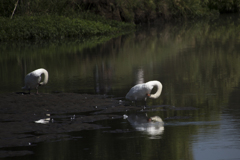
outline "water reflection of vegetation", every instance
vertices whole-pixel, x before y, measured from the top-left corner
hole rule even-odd
[[[221,96],[224,99],[229,92],[230,87],[221,87],[218,80],[222,79],[227,82],[223,83],[229,86],[239,83],[236,75],[238,75],[238,56],[236,53],[238,49],[236,45],[239,35],[239,20],[231,24],[232,19],[225,20],[225,25],[222,24],[222,21],[206,22],[202,21],[195,24],[186,24],[174,26],[170,25],[160,28],[153,28],[150,30],[138,32],[138,33],[120,37],[109,41],[100,47],[93,47],[107,39],[93,39],[85,41],[46,43],[35,44],[31,43],[1,44],[2,53],[0,58],[2,73],[5,73],[4,68],[8,70],[18,64],[22,66],[25,64],[30,70],[39,66],[49,68],[53,75],[57,74],[60,81],[66,77],[65,73],[69,73],[69,77],[80,76],[84,78],[85,76],[93,77],[93,72],[97,66],[101,67],[103,63],[114,70],[114,79],[122,79],[122,83],[127,87],[132,86],[132,82],[128,79],[134,79],[134,68],[141,67],[148,71],[146,77],[152,76],[154,72],[157,76],[149,78],[163,80],[174,73],[176,78],[174,82],[169,81],[165,83],[164,88],[167,88],[166,92],[172,96],[169,92],[175,93],[182,91],[181,86],[188,86],[184,90],[188,89],[188,94],[198,94],[205,95],[216,94],[217,89],[225,90]],[[6,67],[12,60],[16,64],[7,69]],[[6,84],[11,77],[2,76]],[[123,85],[117,85],[112,88],[119,90]],[[175,98],[171,98],[171,102],[165,102],[169,104],[175,104],[174,100]],[[182,101],[186,101],[186,98],[177,98]],[[228,68],[229,64],[237,66]],[[200,99],[198,101],[202,103],[206,100]],[[195,48],[190,55],[189,53],[192,48]],[[187,85],[173,85],[175,84],[189,84]],[[51,67],[57,69],[51,71]],[[197,86],[198,92],[195,91]],[[17,69],[10,69],[14,71]]]

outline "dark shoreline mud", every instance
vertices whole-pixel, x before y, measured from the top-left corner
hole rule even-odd
[[[98,129],[103,127],[91,122],[107,119],[121,118],[123,117],[113,113],[122,112],[131,109],[139,109],[139,107],[129,106],[125,106],[119,102],[119,100],[110,98],[102,95],[93,95],[72,93],[40,94],[39,95],[33,94],[21,94],[11,93],[0,95],[0,148],[4,150],[9,147],[13,147],[28,146],[40,142],[49,140],[70,138],[67,133],[75,131]],[[0,151],[0,157],[16,156],[16,155],[25,153],[15,152],[16,154],[7,151]]]
[[[9,157],[28,155],[33,153],[27,150],[22,150],[24,147],[33,146],[40,142],[56,141],[61,140],[68,140],[75,139],[68,133],[88,130],[105,129],[106,127],[99,124],[97,121],[106,120],[110,120],[122,118],[125,113],[128,115],[134,113],[140,114],[149,113],[157,111],[178,110],[195,110],[198,108],[188,107],[173,107],[169,105],[163,105],[151,106],[146,108],[139,106],[128,105],[122,98],[114,98],[104,95],[95,95],[72,93],[42,93],[38,94],[10,93],[5,94],[0,94],[0,158]],[[166,117],[165,120],[187,119],[192,117],[174,117]]]

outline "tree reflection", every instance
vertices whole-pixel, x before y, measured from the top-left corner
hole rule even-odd
[[[95,83],[95,92],[99,94],[101,93],[102,94],[108,94],[111,90],[112,88],[111,84],[112,86],[113,72],[114,74],[112,66],[104,63],[103,63],[99,66],[100,65],[96,65],[96,67],[94,71]]]

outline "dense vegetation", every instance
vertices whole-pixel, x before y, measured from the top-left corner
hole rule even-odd
[[[9,17],[11,16],[16,5],[17,5],[16,14],[21,15],[46,14],[69,15],[76,14],[80,14],[85,11],[99,14],[112,19],[116,19],[120,18],[117,16],[118,12],[121,20],[130,21],[136,20],[137,16],[144,15],[151,19],[151,16],[155,17],[154,14],[159,17],[159,16],[163,16],[164,18],[179,17],[183,16],[187,17],[208,16],[211,14],[231,12],[238,12],[240,7],[240,0],[99,0],[95,1],[87,0],[26,0],[2,0],[0,3],[0,16]],[[110,17],[108,14],[117,15],[114,17]]]
[[[212,17],[218,15],[219,13],[234,12],[238,12],[240,7],[240,0],[160,0],[100,0],[96,1],[82,0],[2,0],[0,3],[0,40],[13,39],[45,39],[54,38],[77,37],[105,34],[120,33],[134,29],[134,24],[154,22],[162,22],[174,19],[178,19],[184,17],[188,18],[205,17]],[[124,22],[131,22],[129,23],[122,23]]]

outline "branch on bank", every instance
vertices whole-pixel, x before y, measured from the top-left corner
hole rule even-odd
[[[17,7],[19,0],[17,0],[17,3],[16,1],[15,6],[10,19],[12,19],[13,16]]]

